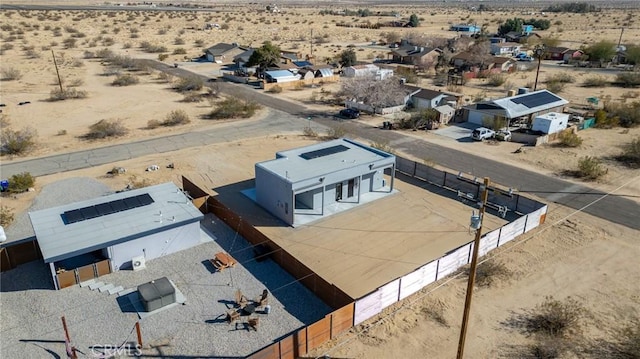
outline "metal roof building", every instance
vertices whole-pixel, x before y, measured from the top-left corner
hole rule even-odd
[[[528,92],[509,97],[489,101],[485,101],[469,106],[464,107],[465,113],[465,117],[470,123],[483,124],[483,117],[503,117],[510,120],[521,117],[528,116],[550,112],[562,112],[562,107],[568,104],[568,101],[545,89],[532,92]]]
[[[255,200],[263,207],[290,225],[299,225],[354,206],[379,196],[393,192],[393,170],[395,166],[395,156],[380,150],[344,138],[276,153],[276,159],[255,164],[256,179]],[[386,179],[384,169],[392,169]]]
[[[186,195],[174,184],[170,182],[162,184],[119,193],[56,207],[30,212],[29,216],[45,263],[49,263],[54,274],[61,269],[70,270],[92,261],[97,257],[109,260],[111,270],[117,270],[129,266],[133,257],[141,256],[148,260],[179,251],[200,243],[199,223],[203,216]]]

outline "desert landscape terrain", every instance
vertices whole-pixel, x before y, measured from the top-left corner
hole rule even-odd
[[[266,4],[216,4],[215,9],[156,11],[148,6],[137,6],[135,10],[0,10],[0,68],[18,72],[16,78],[1,80],[2,131],[31,129],[37,133],[35,149],[21,156],[2,156],[2,164],[211,128],[241,126],[269,115],[268,108],[259,108],[250,120],[213,120],[206,117],[226,96],[210,95],[206,87],[199,91],[203,102],[185,102],[186,95],[174,89],[180,80],[148,67],[131,73],[138,82],[129,86],[113,86],[119,73],[95,55],[106,48],[112,53],[137,59],[158,59],[158,53],[146,52],[141,43],[164,48],[166,67],[176,64],[207,77],[220,72],[224,65],[188,62],[219,41],[257,47],[267,40],[303,56],[312,54],[317,62],[332,61],[352,44],[359,60],[368,61],[388,57],[389,47],[370,44],[385,41],[390,35],[403,37],[418,34],[433,38],[451,38],[450,25],[457,23],[485,24],[494,32],[500,22],[513,17],[549,19],[553,26],[539,34],[544,38],[558,38],[559,45],[575,48],[602,40],[618,42],[622,32],[623,44],[640,44],[640,8],[607,8],[591,14],[540,13],[540,8],[493,5],[494,11],[477,12],[464,5],[319,4],[315,6],[282,3],[278,13],[266,12]],[[492,254],[485,260],[503,264],[507,275],[476,291],[466,352],[469,357],[527,357],[524,353],[539,340],[511,324],[514,318],[541,303],[547,295],[557,299],[574,298],[586,309],[578,333],[568,339],[561,358],[612,358],[618,331],[640,319],[640,274],[637,263],[640,247],[637,231],[552,204],[544,226]],[[182,174],[210,188],[253,176],[253,163],[272,158],[275,151],[306,145],[319,139],[304,136],[298,128],[287,132],[142,157],[81,170],[37,177],[34,191],[1,198],[2,204],[17,215],[26,212],[42,186],[67,177],[93,177],[117,191],[132,183],[142,185],[173,181],[179,185]],[[342,338],[319,349],[314,355],[341,358],[449,358],[455,355],[467,277],[461,274],[430,286],[401,304],[353,329]],[[614,160],[624,144],[640,136],[640,128],[622,128],[581,130],[582,147],[562,148],[551,145],[524,148],[514,143],[461,143],[427,131],[406,131],[407,135],[577,183],[640,202],[640,169],[628,167]],[[629,103],[638,99],[640,91],[608,85],[596,88],[582,87],[583,80],[597,75],[612,81],[615,71],[554,66],[553,62],[544,62],[539,74],[542,88],[546,78],[559,73],[569,74],[575,79],[558,94],[575,106],[587,105],[586,98],[595,96],[603,100]],[[463,94],[463,102],[503,97],[509,89],[532,85],[537,72],[531,68],[508,75],[508,83],[499,87],[488,86],[484,78],[448,90]],[[311,100],[321,95],[338,93],[340,84],[326,84],[319,88],[288,90],[272,95],[333,115],[340,107]],[[601,180],[588,183],[565,175],[583,156],[598,156],[609,171]],[[414,14],[421,18],[419,27],[370,29],[335,26],[339,23],[385,22],[394,18],[376,13],[396,12],[403,20]],[[90,126],[101,120],[117,120],[128,130],[117,138],[86,139]],[[57,66],[63,86],[84,93],[86,98],[51,101],[52,92],[58,87]],[[187,114],[189,122],[175,127],[151,127],[148,121],[162,121],[177,109]],[[367,17],[318,14],[322,10],[340,11],[348,6],[354,10],[368,8],[375,14]],[[37,4],[104,6],[104,1],[44,1]],[[363,115],[358,121],[377,127],[386,117]],[[416,85],[437,89],[431,76],[422,76]],[[115,166],[126,168],[128,173],[114,176],[104,175]],[[223,179],[201,175],[205,170],[226,174]],[[161,171],[145,172],[145,167],[160,163]],[[205,29],[207,23],[220,24],[219,28]],[[163,168],[166,163],[175,163],[173,171]],[[2,5],[22,3],[9,0]],[[231,162],[242,157],[242,164]]]

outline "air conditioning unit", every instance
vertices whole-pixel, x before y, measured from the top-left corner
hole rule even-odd
[[[145,257],[143,256],[135,256],[137,257],[133,257],[131,261],[133,270],[136,271],[141,270],[146,268],[145,261]]]

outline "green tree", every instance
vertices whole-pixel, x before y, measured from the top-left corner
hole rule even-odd
[[[637,67],[640,66],[640,45],[628,45],[626,51],[626,59],[627,63],[634,65]]]
[[[498,27],[498,34],[500,35],[504,35],[512,31],[521,31],[522,29],[522,25],[524,24],[524,20],[521,18],[515,18],[511,19],[508,19],[502,24]]]
[[[409,19],[409,26],[414,27],[418,27],[419,25],[419,19],[417,15],[416,14],[412,14]]]
[[[584,48],[584,52],[588,57],[589,61],[594,61],[607,62],[612,60],[616,53],[616,46],[614,42],[603,40],[598,42]]]
[[[247,67],[258,66],[258,71],[262,72],[268,67],[276,65],[280,59],[281,51],[279,47],[275,45],[268,41],[265,41],[262,47],[255,49],[254,53],[250,57],[247,63]]]
[[[355,65],[355,64],[357,60],[355,51],[352,49],[348,49],[344,51],[340,54],[340,58],[339,62],[342,67],[347,67]]]

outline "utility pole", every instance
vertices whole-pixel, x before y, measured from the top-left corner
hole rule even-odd
[[[538,79],[540,70],[541,60],[546,50],[545,46],[542,44],[540,45],[536,45],[536,47],[534,51],[535,53],[538,58],[538,62],[533,92],[537,90]]]
[[[54,52],[55,51],[51,50],[53,58],[55,68],[57,76],[61,94],[63,93],[62,82],[61,84],[61,79],[58,68]]]
[[[488,198],[489,188],[490,181],[488,177],[484,177],[484,188],[481,197],[481,202],[479,212],[479,226],[476,230],[473,247],[473,251],[469,275],[462,323],[457,354],[457,359],[463,359],[465,343],[469,317],[476,272],[479,248],[481,236],[483,219]]]
[[[141,331],[139,321],[135,323],[135,325],[137,336],[137,342],[140,347],[142,347],[143,344],[142,339]]]
[[[313,29],[311,29],[310,32],[310,54],[312,60],[313,58]]]
[[[623,34],[624,30],[624,27],[621,28],[621,33],[619,39],[617,47],[619,48],[620,47]]]

